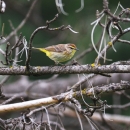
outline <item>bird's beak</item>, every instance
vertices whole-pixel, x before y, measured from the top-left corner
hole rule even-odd
[[[75,50],[79,51],[78,47],[77,49],[76,47]]]

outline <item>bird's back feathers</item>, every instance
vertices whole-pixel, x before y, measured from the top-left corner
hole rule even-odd
[[[45,50],[53,52],[62,52],[66,50],[67,49],[62,46],[65,44],[57,44],[59,45],[55,45],[44,48]]]

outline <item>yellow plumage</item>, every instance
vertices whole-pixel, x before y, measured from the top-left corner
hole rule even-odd
[[[47,56],[57,64],[61,62],[64,62],[70,60],[74,55],[76,51],[77,50],[78,50],[76,46],[73,44],[57,44],[59,45],[55,45],[44,48],[34,48],[33,46],[33,49],[37,49],[40,50],[40,51],[45,53],[46,55]]]

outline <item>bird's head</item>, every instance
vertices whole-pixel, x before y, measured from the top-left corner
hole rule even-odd
[[[69,48],[71,50],[75,50],[75,51],[79,50],[76,46],[75,44],[67,44],[67,48]]]

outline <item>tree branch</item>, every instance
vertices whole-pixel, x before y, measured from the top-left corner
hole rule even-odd
[[[51,67],[47,66],[43,67],[44,66],[31,67],[30,71],[27,71],[25,66],[21,66],[17,67],[19,66],[5,67],[0,67],[0,75],[37,75],[54,74],[73,74],[90,73],[100,74],[103,73],[130,73],[130,66],[128,65],[105,65],[92,67],[92,66],[88,64],[89,65],[79,65],[63,66],[53,66],[55,67],[49,66]]]

